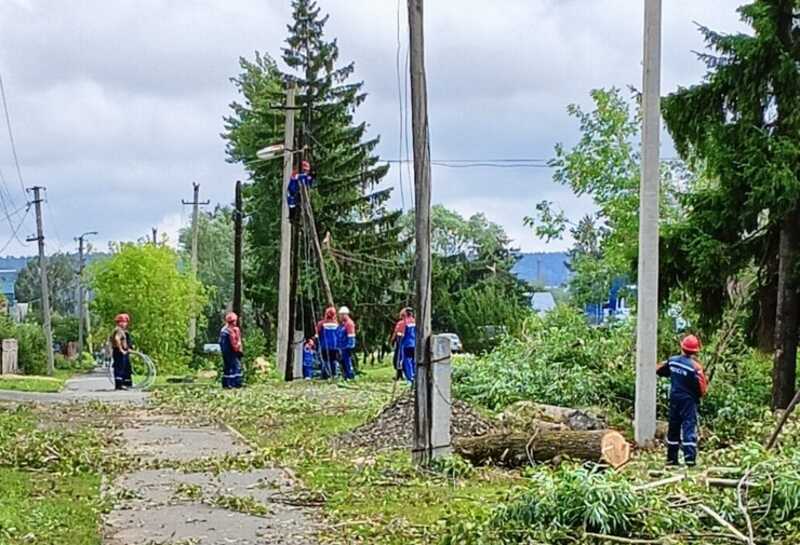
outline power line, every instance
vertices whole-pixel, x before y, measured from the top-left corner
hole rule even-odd
[[[30,209],[30,203],[25,208],[25,213],[15,227],[12,227],[12,235],[9,239],[0,250],[1,255],[10,245],[16,238],[19,242],[18,233],[29,213]]]
[[[401,0],[398,0],[396,18],[397,26],[396,71],[397,79],[399,114],[399,124],[400,128],[399,135],[399,156],[403,156],[403,147],[405,127],[404,108],[402,87],[401,64],[401,24],[400,20],[401,14]],[[405,202],[405,192],[403,182],[403,170],[402,165],[398,170],[401,201],[402,208],[404,212],[406,207]]]
[[[23,194],[25,194],[25,187],[19,162],[12,128],[10,118],[4,85],[3,83],[2,74],[0,74],[0,98],[2,99],[3,107],[12,153],[16,168],[18,178]]]

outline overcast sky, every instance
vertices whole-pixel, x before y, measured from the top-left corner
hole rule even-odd
[[[190,218],[179,200],[191,198],[191,182],[201,183],[201,198],[226,203],[232,201],[233,183],[244,175],[240,167],[225,163],[222,120],[236,94],[228,79],[238,72],[238,56],[252,57],[255,49],[279,57],[291,13],[289,0],[0,0],[0,65],[24,184],[47,186],[45,225],[48,252],[73,249],[73,238],[84,231],[99,230],[98,243],[144,237],[156,225],[174,239],[177,229]],[[426,41],[433,159],[549,158],[556,142],[574,143],[578,135],[576,123],[565,113],[568,103],[587,104],[591,88],[641,86],[643,0],[439,0],[426,2]],[[370,97],[358,113],[382,139],[378,152],[386,160],[400,157],[400,111],[397,75],[397,0],[318,0],[323,10],[331,15],[326,36],[338,38],[342,61],[356,61],[355,79],[363,80]],[[552,182],[549,169],[455,169],[433,167],[434,199],[467,215],[480,211],[503,225],[523,250],[562,249],[566,242],[543,245],[521,223],[540,199],[553,200],[575,218],[591,209],[591,202]],[[741,0],[664,0],[663,93],[699,81],[705,71],[692,52],[704,47],[694,22],[727,32],[744,30],[735,11]],[[19,209],[25,201],[14,163],[4,118],[0,115],[0,168],[12,201]],[[402,207],[399,168],[393,167],[386,180],[397,187],[393,203]],[[3,254],[34,254],[36,245],[13,242]],[[401,2],[401,56],[404,60],[407,40],[405,2]],[[32,213],[19,231],[23,240],[35,231]],[[0,249],[10,238],[9,223],[0,223]],[[405,203],[413,202],[405,173]]]

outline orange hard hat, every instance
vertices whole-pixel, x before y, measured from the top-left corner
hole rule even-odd
[[[684,337],[680,345],[683,350],[688,353],[698,353],[701,349],[701,343],[699,339],[694,335],[689,335]]]
[[[115,323],[130,322],[130,318],[128,314],[126,313],[119,313],[115,318]]]

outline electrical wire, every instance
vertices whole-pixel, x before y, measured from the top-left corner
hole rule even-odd
[[[2,254],[10,245],[15,239],[19,241],[18,233],[29,213],[30,209],[30,204],[25,207],[25,213],[15,227],[12,227],[12,235],[2,248],[0,248],[0,254]]]
[[[64,249],[62,241],[63,240],[59,232],[53,208],[50,204],[50,199],[44,198],[45,209],[48,214],[50,222],[55,233],[55,243],[60,253],[64,253]]]
[[[18,158],[15,141],[11,124],[5,88],[3,82],[2,74],[0,74],[0,97],[2,100],[3,107],[10,144],[18,178],[23,194],[25,193],[25,186]]]
[[[399,113],[399,124],[400,128],[399,135],[399,156],[403,155],[405,124],[403,95],[401,71],[401,52],[402,48],[401,35],[401,25],[400,21],[401,15],[401,6],[402,0],[397,0],[397,38],[396,61],[396,69],[398,93]],[[405,211],[406,207],[405,200],[405,194],[403,176],[403,169],[402,165],[398,168],[399,184],[402,210]]]

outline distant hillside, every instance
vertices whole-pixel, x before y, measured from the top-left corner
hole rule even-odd
[[[17,257],[11,256],[1,257],[0,255],[0,270],[14,270],[18,271],[25,267],[25,265],[30,257]]]
[[[560,286],[566,284],[569,278],[570,272],[565,264],[569,258],[567,253],[563,252],[552,252],[548,253],[523,253],[511,271],[515,275],[522,280],[532,283],[539,283],[549,286]]]

